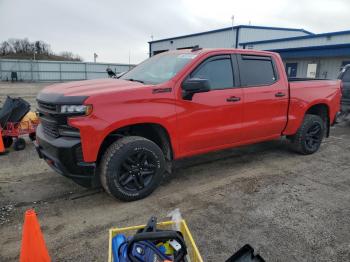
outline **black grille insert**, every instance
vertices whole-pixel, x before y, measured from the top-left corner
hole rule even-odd
[[[57,111],[57,105],[53,104],[40,101],[38,101],[38,104],[39,108],[50,111],[55,112]]]
[[[59,135],[58,126],[56,121],[52,120],[42,117],[40,118],[44,133],[48,135],[48,136],[55,137],[55,138],[59,137]]]

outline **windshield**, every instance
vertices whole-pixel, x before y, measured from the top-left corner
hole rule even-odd
[[[125,80],[136,81],[148,84],[159,84],[167,81],[177,74],[189,61],[196,57],[196,54],[188,53],[178,54],[180,53],[168,53],[154,56],[146,60],[119,78]]]

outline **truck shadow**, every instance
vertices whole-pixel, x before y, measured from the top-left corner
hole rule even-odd
[[[218,165],[218,172],[220,172],[220,166],[227,165],[227,161],[232,166],[236,165],[238,166],[247,165],[247,166],[251,163],[259,161],[263,158],[267,157],[267,155],[290,156],[297,154],[291,150],[290,145],[288,140],[283,138],[284,139],[270,141],[252,145],[244,146],[236,148],[223,150],[206,154],[195,156],[174,161],[173,166],[173,171],[171,175],[168,175],[167,179],[164,179],[163,185],[168,184],[172,179],[177,178],[183,176],[187,173],[186,170],[197,167],[202,166],[213,164]]]

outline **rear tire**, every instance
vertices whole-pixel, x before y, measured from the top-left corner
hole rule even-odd
[[[325,134],[325,124],[321,117],[317,115],[306,114],[303,122],[301,126],[298,130],[297,133],[290,138],[292,144],[292,148],[298,153],[306,155],[315,153],[319,149]]]
[[[23,138],[19,138],[15,141],[14,146],[14,150],[16,151],[20,151],[25,149],[26,145],[25,140]]]
[[[107,149],[102,158],[100,166],[100,175],[101,183],[106,192],[118,199],[124,201],[135,201],[146,197],[152,193],[160,184],[165,170],[165,159],[162,150],[153,142],[145,138],[136,136],[130,136],[128,137],[124,137],[116,141]]]

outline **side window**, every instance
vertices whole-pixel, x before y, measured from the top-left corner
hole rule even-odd
[[[231,58],[229,56],[225,57],[212,58],[208,61],[199,66],[191,75],[192,78],[197,78],[208,79],[210,83],[211,89],[221,89],[230,88],[234,87],[234,78],[232,68]]]
[[[342,80],[345,82],[350,82],[350,69],[349,67],[343,75]]]
[[[276,82],[276,75],[274,65],[272,61],[271,57],[254,56],[246,56],[242,55],[239,64],[242,86],[253,86],[270,85]]]

